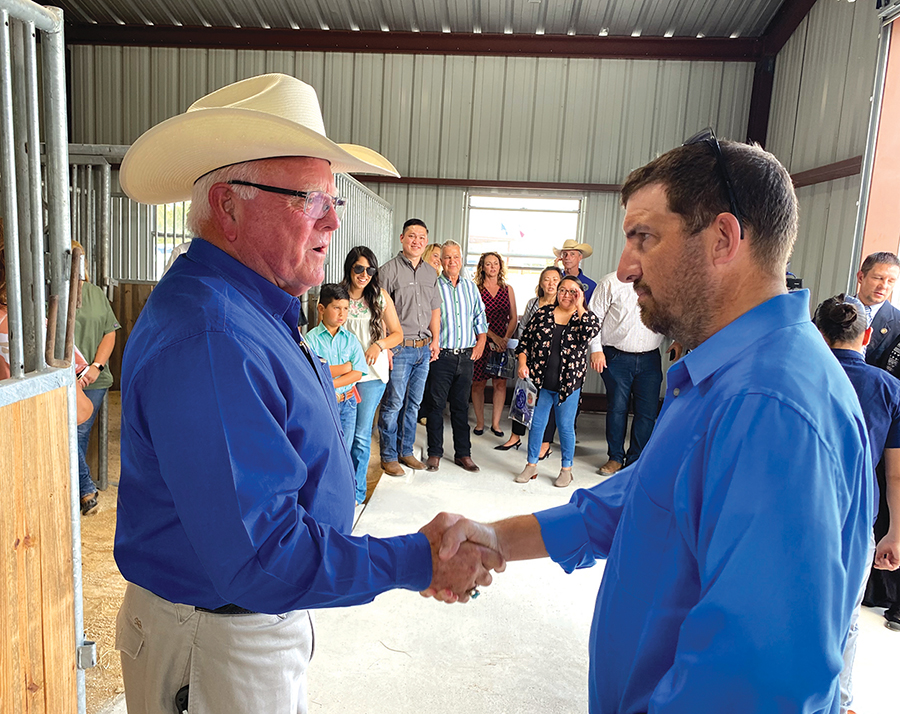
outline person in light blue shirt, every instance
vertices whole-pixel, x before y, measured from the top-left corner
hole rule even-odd
[[[665,404],[640,460],[592,488],[577,491],[567,505],[486,525],[462,519],[446,531],[438,557],[449,557],[466,538],[498,549],[508,561],[549,556],[568,573],[607,558],[592,624],[590,642],[589,699],[591,714],[681,714],[838,713],[843,649],[865,565],[873,504],[871,465],[865,421],[850,382],[809,319],[809,292],[786,293],[784,270],[796,236],[798,211],[790,176],[775,158],[756,146],[717,141],[710,132],[632,172],[623,186],[625,246],[617,269],[618,279],[634,284],[644,325],[681,342],[690,352],[668,370]]]
[[[320,323],[307,334],[307,340],[317,354],[329,364],[334,384],[344,441],[349,450],[355,436],[357,403],[357,393],[353,386],[368,372],[365,357],[359,339],[344,327],[349,313],[349,295],[346,288],[339,284],[329,283],[321,287],[317,309]]]
[[[469,472],[478,472],[480,469],[471,457],[471,441],[468,421],[469,399],[472,383],[474,363],[481,358],[486,343],[488,326],[484,304],[475,283],[460,275],[463,262],[460,245],[450,239],[441,247],[442,272],[437,280],[441,296],[440,325],[440,348],[438,359],[431,363],[429,374],[430,395],[428,400],[429,410],[427,417],[428,456],[426,463],[426,471],[438,471],[443,452],[443,409],[449,399],[454,449],[454,463]]]

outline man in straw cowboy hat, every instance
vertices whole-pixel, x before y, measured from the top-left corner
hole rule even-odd
[[[584,305],[588,305],[597,283],[585,275],[580,266],[582,260],[591,256],[592,252],[591,246],[585,243],[579,243],[572,239],[567,239],[559,249],[552,248],[556,258],[556,262],[560,264],[565,274],[578,278],[585,287]]]
[[[187,687],[190,712],[306,712],[306,668],[314,643],[309,609],[366,603],[385,590],[439,588],[451,599],[467,600],[502,562],[489,550],[472,548],[451,567],[432,557],[441,520],[428,525],[419,533],[383,539],[349,536],[354,508],[354,470],[342,439],[331,375],[299,334],[300,295],[323,280],[326,253],[345,201],[336,195],[333,172],[398,173],[385,158],[365,147],[335,144],[326,137],[315,90],[295,78],[273,73],[234,83],[198,100],[185,112],[150,129],[135,142],[122,163],[120,180],[128,196],[145,204],[192,200],[189,225],[196,237],[152,293],[127,343],[122,370],[122,460],[115,556],[128,585],[116,627],[129,712],[170,713],[177,693]]]

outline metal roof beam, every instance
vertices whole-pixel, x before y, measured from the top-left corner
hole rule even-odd
[[[754,38],[711,38],[601,37],[555,35],[521,35],[458,33],[370,32],[202,27],[138,26],[71,24],[66,27],[67,44],[156,46],[231,49],[360,52],[375,53],[503,56],[572,57],[755,62],[763,56],[761,40]]]

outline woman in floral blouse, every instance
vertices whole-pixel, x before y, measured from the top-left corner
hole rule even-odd
[[[587,365],[589,343],[600,330],[599,319],[585,308],[583,284],[574,276],[566,276],[560,281],[557,291],[557,304],[539,308],[529,323],[516,349],[518,360],[518,374],[520,378],[530,377],[540,391],[534,412],[528,440],[528,461],[523,471],[515,478],[516,482],[525,483],[537,476],[537,465],[542,437],[552,407],[556,418],[561,449],[561,470],[553,485],[563,488],[571,483],[575,441],[574,424]]]

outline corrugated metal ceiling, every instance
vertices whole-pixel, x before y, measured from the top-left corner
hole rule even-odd
[[[329,0],[57,0],[70,22],[93,24],[196,26],[361,31],[380,31],[547,35],[674,37],[759,37],[785,0]]]

